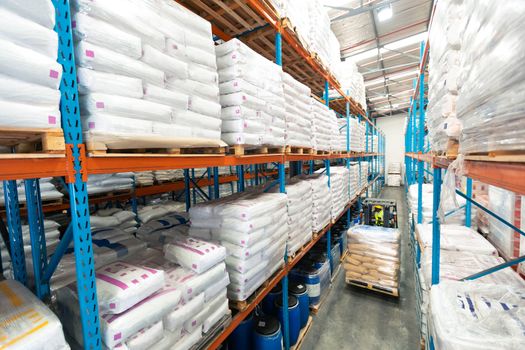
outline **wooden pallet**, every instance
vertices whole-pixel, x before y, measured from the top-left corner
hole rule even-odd
[[[286,146],[285,154],[306,154],[310,155],[314,154],[315,151],[312,148],[306,147]]]
[[[0,131],[0,146],[13,147],[16,153],[36,153],[59,154],[65,154],[65,141],[62,129],[46,129],[10,128],[2,128]]]
[[[330,292],[332,288],[332,287],[331,283],[330,285],[325,292],[324,295],[322,295],[320,300],[319,303],[318,303],[314,305],[310,305],[310,309],[313,314],[316,315],[318,315],[317,314],[328,298]]]
[[[432,151],[433,154],[439,157],[443,157],[449,159],[454,159],[457,157],[459,150],[459,143],[458,141],[453,139],[449,139],[447,142],[447,146],[445,151]]]
[[[288,262],[290,262],[294,260],[296,256],[297,256],[309,245],[311,241],[310,241],[306,243],[301,247],[294,253],[288,256]]]
[[[387,295],[395,297],[399,297],[399,295],[398,288],[387,288],[377,285],[374,284],[361,281],[345,279],[347,284],[366,289],[370,290]]]
[[[230,153],[236,156],[248,155],[252,154],[282,154],[286,151],[284,147],[258,146],[239,145],[235,145],[230,148]]]
[[[314,154],[317,155],[328,155],[332,153],[330,151],[314,150]]]
[[[270,281],[274,279],[274,278],[280,271],[282,267],[281,265],[277,270],[271,277],[264,281],[262,285],[244,301],[237,301],[231,300],[229,301],[229,305],[231,309],[234,309],[240,312],[245,310],[265,289],[268,285]]]
[[[309,315],[307,323],[300,332],[296,344],[290,347],[290,350],[299,350],[301,347],[306,336],[308,332],[311,328],[313,323],[313,317]]]
[[[157,156],[162,155],[171,156],[202,155],[225,155],[227,147],[214,147],[168,148],[147,148],[125,149],[93,149],[88,147],[87,153],[91,156]]]
[[[466,154],[465,159],[468,160],[481,161],[504,162],[525,162],[525,153],[522,151],[494,151],[492,152],[479,153],[467,155]]]

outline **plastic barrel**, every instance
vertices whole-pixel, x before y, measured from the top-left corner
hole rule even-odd
[[[288,295],[288,310],[289,330],[290,346],[295,345],[298,339],[301,327],[301,314],[298,299],[292,295]],[[282,298],[275,299],[275,304],[278,311],[278,315],[281,325],[283,324],[284,314]]]
[[[279,283],[271,290],[263,300],[262,302],[262,306],[263,312],[267,315],[277,316],[277,312],[276,311],[274,302],[276,298],[281,298],[282,292],[282,287],[280,283]]]
[[[310,305],[314,305],[320,302],[320,297],[321,293],[320,276],[318,270],[315,266],[311,265],[313,266],[305,267],[302,271],[304,275],[304,284],[306,285],[309,298]]]
[[[274,316],[262,315],[264,316],[259,316],[254,319],[253,338],[253,350],[282,350],[282,337],[281,328],[278,320]],[[250,347],[245,349],[251,349]]]
[[[321,268],[323,265],[327,260],[326,256],[323,254],[312,254],[311,257],[311,259],[313,263],[316,268]]]
[[[309,315],[309,299],[306,287],[303,283],[290,282],[289,287],[289,294],[294,296],[298,299],[299,303],[300,313],[300,319],[301,329],[305,327],[308,321]]]
[[[228,350],[243,350],[251,348],[253,332],[253,328],[254,320],[251,313],[247,318],[242,321],[231,334],[228,338]]]

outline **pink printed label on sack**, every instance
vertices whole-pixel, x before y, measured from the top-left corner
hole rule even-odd
[[[104,102],[99,102],[101,101],[97,102],[96,103],[96,108],[100,108],[101,109],[105,108],[105,106]]]
[[[237,81],[234,81],[233,86],[236,87],[239,85]]]
[[[74,19],[72,22],[72,28],[76,28],[76,22]]]
[[[197,264],[192,264],[192,268],[196,269],[197,268]]]
[[[94,129],[95,127],[95,122],[88,122],[88,128],[90,129]]]
[[[51,69],[49,73],[49,77],[55,79],[57,79],[59,75],[59,72],[52,69]]]
[[[245,120],[244,124],[244,128],[247,128],[248,126],[247,122]]]
[[[123,290],[126,290],[128,287],[125,283],[105,274],[99,273],[97,273],[96,276],[97,279],[104,281],[117,287]]]
[[[109,306],[110,309],[115,309],[116,308],[116,304],[114,303],[110,303]]]
[[[178,49],[178,45],[176,44],[172,44],[172,48],[177,50]]]
[[[95,56],[95,54],[93,50],[86,50],[85,53],[86,56],[89,57],[94,58]]]
[[[56,124],[56,117],[54,116],[48,116],[48,124],[56,125],[54,124]]]
[[[236,57],[236,54],[232,54],[231,58],[232,56],[232,59],[236,59],[237,55]]]
[[[235,111],[236,114],[240,114],[241,112],[240,108],[237,108]]]
[[[118,333],[114,335],[114,340],[118,340],[122,338],[122,334],[120,333]]]
[[[247,100],[247,99],[246,95],[243,95],[242,98],[243,101]]]

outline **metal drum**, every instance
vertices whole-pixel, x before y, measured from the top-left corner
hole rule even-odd
[[[253,341],[253,350],[282,350],[282,336],[280,324],[276,317],[264,315],[254,318]],[[250,350],[251,348],[245,348]]]
[[[282,298],[282,287],[280,283],[279,283],[271,290],[263,300],[262,302],[262,306],[263,312],[267,315],[277,316],[277,313],[275,307],[275,299],[278,298]]]
[[[294,296],[298,299],[299,303],[300,313],[300,319],[301,329],[305,327],[308,321],[309,315],[309,299],[306,286],[302,283],[294,282],[290,282],[289,287],[289,294]]]
[[[295,296],[291,295],[288,298],[288,312],[289,328],[289,332],[290,346],[295,345],[298,339],[301,327],[301,314],[299,306],[299,301]],[[275,305],[277,309],[280,323],[283,324],[284,314],[282,298],[276,298],[275,301]]]
[[[252,345],[252,341],[254,321],[252,314],[251,314],[240,323],[228,338],[228,350],[241,350],[250,349]]]

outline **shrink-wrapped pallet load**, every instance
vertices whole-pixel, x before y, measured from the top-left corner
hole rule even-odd
[[[348,230],[348,247],[349,253],[344,262],[344,267],[346,271],[346,282],[348,283],[367,286],[370,285],[374,288],[386,291],[390,294],[398,296],[399,292],[400,242],[400,232],[396,229],[374,226],[358,225]]]
[[[344,166],[331,166],[330,169],[330,181],[331,203],[331,219],[333,223],[337,218],[343,211],[346,205],[349,203],[350,199],[349,186],[350,188],[350,171]],[[317,172],[323,172],[325,169],[321,169]]]
[[[88,148],[95,150],[135,148],[173,148],[223,145],[220,141],[221,120],[214,46],[210,23],[173,2],[164,0],[130,1],[117,0],[109,2],[98,0],[74,0],[72,24],[79,84],[81,115]]]
[[[53,201],[57,201],[63,198],[64,194],[58,191],[54,183],[53,182],[53,178],[43,178],[39,179],[40,193],[41,200],[46,202]],[[26,203],[25,185],[24,180],[17,180],[17,188],[19,203]],[[0,185],[0,205],[5,205],[4,187]]]
[[[332,150],[332,139],[338,130],[339,129],[336,115],[334,111],[330,110],[327,106],[312,98],[313,124],[313,148],[318,151],[324,151],[328,152]]]
[[[312,208],[312,229],[314,233],[320,232],[322,230],[331,222],[331,192],[328,186],[328,175],[324,174],[315,174],[307,176],[302,176],[301,178],[309,182],[311,186]]]
[[[223,123],[221,138],[230,146],[238,145],[255,146],[284,146],[285,128],[285,116],[282,68],[257,53],[237,39],[233,39],[216,47],[216,51],[219,81],[220,103],[222,107],[221,116]]]

